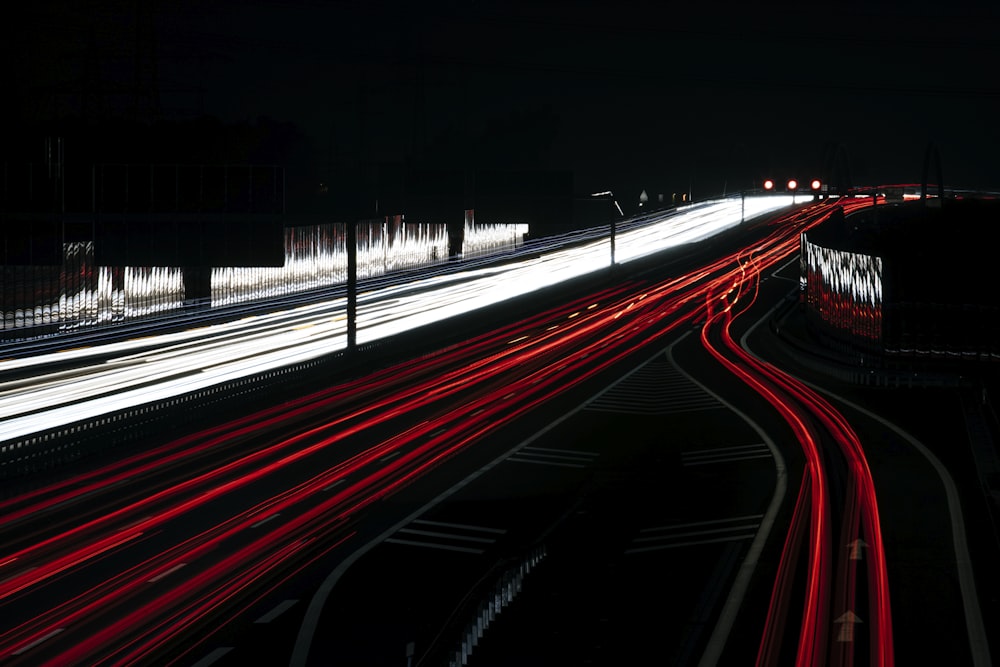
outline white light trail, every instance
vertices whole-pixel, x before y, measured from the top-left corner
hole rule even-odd
[[[0,361],[0,373],[30,367],[38,370],[32,378],[0,384],[0,442],[14,441],[37,432],[194,391],[224,382],[328,355],[347,346],[346,301],[343,297],[320,303],[190,330]],[[381,339],[549,287],[610,266],[609,238],[603,237],[569,248],[554,249],[530,258],[495,266],[417,278],[403,285],[386,286],[358,295],[357,342],[363,343]],[[681,244],[699,241],[739,224],[743,214],[747,219],[791,204],[791,197],[770,196],[710,202],[665,215],[635,229],[625,229],[616,236],[616,260],[622,263]],[[115,355],[109,361],[65,369],[66,362],[78,362],[97,356]],[[63,371],[45,370],[62,365]]]

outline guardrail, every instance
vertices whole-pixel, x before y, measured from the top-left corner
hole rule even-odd
[[[547,548],[544,544],[534,546],[518,561],[503,560],[497,563],[469,590],[446,621],[442,630],[423,654],[416,667],[441,664],[450,667],[463,667],[469,663],[470,657],[488,629],[504,610],[508,608],[522,591],[526,577],[536,568],[547,555]],[[443,648],[449,643],[452,648]]]

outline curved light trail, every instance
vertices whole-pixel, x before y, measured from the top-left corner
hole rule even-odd
[[[867,562],[870,620],[870,664],[884,666],[895,664],[886,564],[874,484],[860,441],[848,422],[829,403],[810,388],[771,365],[752,357],[731,338],[731,325],[755,300],[761,266],[774,263],[756,252],[740,264],[744,269],[735,283],[719,280],[717,290],[706,295],[709,314],[702,331],[702,344],[731,372],[755,389],[784,417],[801,445],[806,459],[803,480],[783,552],[758,657],[757,665],[780,665],[784,629],[786,624],[796,560],[801,549],[803,533],[808,525],[806,590],[802,603],[802,618],[795,659],[795,665],[854,664],[853,642],[844,637],[829,639],[832,623],[855,623],[856,579],[857,560],[845,549],[832,554],[833,527],[830,516],[833,509],[823,448],[824,437],[834,442],[846,462],[848,474],[838,541],[848,546],[863,538],[870,548]],[[713,335],[721,340],[723,349],[712,342]]]

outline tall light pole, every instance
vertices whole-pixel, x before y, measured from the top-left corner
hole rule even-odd
[[[615,246],[616,220],[613,216],[610,225],[610,242],[611,266],[613,267],[615,263]],[[619,215],[624,216],[623,212],[615,198],[612,191],[608,190],[603,192],[593,193],[591,197],[605,197],[610,198],[618,211]]]

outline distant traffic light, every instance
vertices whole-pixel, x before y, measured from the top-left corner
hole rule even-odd
[[[771,179],[766,179],[763,184],[763,186],[766,191],[770,191],[773,190],[774,186],[774,181]]]

